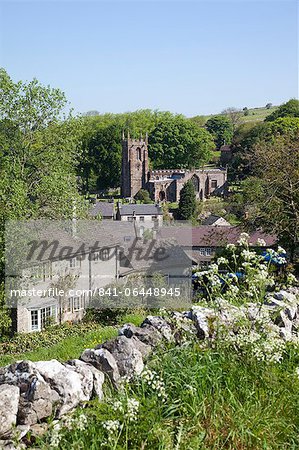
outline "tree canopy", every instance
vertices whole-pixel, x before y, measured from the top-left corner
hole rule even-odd
[[[159,121],[159,122],[149,136],[149,153],[154,169],[165,168],[165,169],[178,168],[198,168],[208,161],[210,156],[210,152],[214,147],[213,139],[208,131],[197,126],[193,122],[180,115],[168,117]]]
[[[225,144],[230,145],[233,137],[233,125],[229,117],[224,115],[217,115],[219,116],[214,116],[209,119],[206,123],[206,128],[212,135],[214,139],[215,144],[218,149]]]
[[[283,104],[278,107],[273,113],[266,117],[265,121],[267,122],[271,122],[279,118],[286,117],[299,117],[299,100],[295,99],[290,99],[290,100]]]

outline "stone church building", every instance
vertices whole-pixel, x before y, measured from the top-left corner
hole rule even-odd
[[[211,195],[225,195],[227,187],[227,168],[214,168],[204,167],[200,169],[171,169],[149,170],[148,153],[148,137],[137,139],[126,138],[122,137],[122,164],[121,195],[124,197],[134,197],[140,189],[147,189],[150,193],[151,198],[156,202],[163,201],[175,202],[179,201],[180,192],[185,182],[191,179],[194,186],[197,198],[203,200],[207,198]]]

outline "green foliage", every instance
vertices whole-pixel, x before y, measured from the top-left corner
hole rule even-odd
[[[197,204],[196,203],[196,197],[194,188],[193,184],[189,179],[184,185],[180,192],[179,208],[178,212],[180,220],[189,220],[193,218],[195,213]]]
[[[256,146],[252,158],[252,163],[255,176],[248,183],[243,185],[243,195],[245,208],[247,211],[247,220],[248,224],[255,228],[261,227],[265,230],[277,235],[282,243],[290,252],[291,259],[294,259],[296,252],[299,246],[299,186],[298,182],[299,178],[299,134],[297,139],[286,139],[282,136],[275,139],[273,143],[263,142]]]
[[[197,126],[183,116],[179,115],[173,116],[161,119],[149,136],[149,154],[155,169],[164,168],[168,169],[175,168],[198,168],[209,160],[211,150],[214,148],[212,137],[208,131]]]
[[[209,119],[206,123],[206,128],[212,135],[214,139],[216,146],[219,150],[221,146],[225,144],[229,145],[231,143],[233,135],[233,125],[231,121],[228,116],[222,115],[217,115],[219,116],[214,116]]]
[[[149,193],[148,191],[144,189],[140,189],[136,195],[134,196],[135,200],[140,201],[142,203],[148,204],[152,203],[152,199],[151,201]]]
[[[299,100],[295,99],[290,99],[289,101],[279,106],[276,111],[275,111],[271,114],[264,120],[267,122],[271,122],[279,118],[286,117],[299,117]]]
[[[60,90],[42,86],[36,79],[28,83],[18,82],[14,83],[4,69],[0,69],[0,219],[1,249],[0,273],[1,283],[4,279],[4,263],[3,259],[4,247],[3,237],[5,220],[12,219],[24,219],[46,217],[53,219],[58,218],[68,218],[72,216],[74,203],[79,214],[84,210],[77,188],[76,166],[80,155],[79,147],[81,131],[81,121],[73,119],[71,115],[65,115],[67,104],[65,96]],[[0,296],[1,302],[0,328],[4,332],[9,322],[3,303],[4,299],[2,284]]]
[[[222,347],[204,349],[197,343],[191,345],[171,348],[159,352],[149,363],[147,374],[138,378],[117,391],[107,391],[105,400],[89,402],[88,407],[77,410],[69,421],[58,433],[52,430],[37,444],[42,449],[52,448],[51,444],[58,441],[61,449],[75,448],[86,449],[92,448],[115,449],[143,449],[160,450],[187,449],[192,450],[225,448],[229,450],[244,449],[266,449],[297,448],[299,444],[297,429],[299,425],[298,413],[298,395],[299,381],[295,370],[299,363],[298,355],[290,350],[283,364],[279,365],[262,363]],[[155,383],[149,380],[152,376]]]

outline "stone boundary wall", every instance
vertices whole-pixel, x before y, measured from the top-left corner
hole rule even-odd
[[[61,363],[56,360],[32,362],[25,360],[0,368],[0,449],[14,449],[12,437],[18,435],[21,440],[29,431],[34,434],[46,430],[46,419],[52,416],[57,419],[70,412],[79,405],[93,398],[103,399],[103,383],[108,380],[117,388],[123,377],[131,377],[142,372],[146,359],[155,348],[164,342],[179,345],[189,340],[191,336],[196,339],[213,339],[215,319],[221,325],[229,327],[242,317],[253,321],[272,311],[277,318],[272,324],[273,328],[283,340],[290,340],[297,331],[299,323],[299,288],[294,288],[287,291],[281,291],[268,298],[263,306],[252,303],[237,307],[222,300],[217,309],[194,305],[190,311],[182,312],[172,312],[167,319],[156,316],[148,316],[139,327],[127,324],[120,328],[118,337],[83,352],[80,358]]]

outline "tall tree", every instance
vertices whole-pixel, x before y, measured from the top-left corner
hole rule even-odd
[[[214,116],[209,119],[206,123],[206,128],[212,135],[214,139],[215,144],[218,149],[225,144],[229,145],[231,143],[233,135],[233,125],[231,121],[227,116],[223,115],[217,115],[219,116]]]
[[[191,180],[188,180],[184,185],[180,192],[179,209],[179,218],[182,220],[189,220],[193,218],[196,210],[196,197],[194,188],[193,184]]]
[[[19,219],[47,217],[52,218],[67,218],[72,216],[74,202],[77,202],[77,211],[79,215],[81,202],[77,187],[76,166],[79,154],[80,120],[73,119],[70,115],[65,116],[67,102],[63,93],[58,89],[43,86],[35,79],[28,83],[14,82],[4,69],[0,69],[0,284],[0,332],[7,328],[9,321],[7,312],[4,307],[4,292],[3,288],[4,274],[4,231],[5,221],[9,219]]]
[[[149,154],[155,169],[163,168],[167,169],[176,168],[198,168],[208,161],[210,156],[210,152],[214,147],[213,139],[208,131],[199,127],[183,116],[178,115],[166,118],[162,118],[149,136]]]
[[[270,232],[277,234],[280,240],[290,252],[291,258],[294,259],[295,251],[299,249],[299,133],[296,138],[286,138],[282,136],[276,137],[273,142],[262,142],[256,145],[252,157],[252,162],[255,176],[247,181],[244,185],[244,201],[248,223],[252,225],[256,228],[261,227]]]

